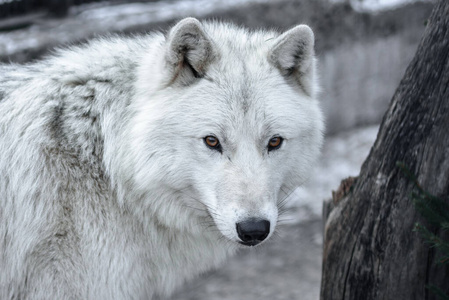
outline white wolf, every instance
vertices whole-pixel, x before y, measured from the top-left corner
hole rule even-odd
[[[159,33],[130,38],[107,38],[62,51],[42,61],[26,65],[3,65],[0,70],[0,299],[146,299],[166,296],[187,279],[218,265],[239,247],[253,246],[272,236],[277,222],[280,203],[293,188],[305,181],[321,148],[323,123],[317,99],[313,32],[305,25],[300,25],[282,34],[271,31],[250,32],[232,25],[187,18],[176,24],[166,36]]]

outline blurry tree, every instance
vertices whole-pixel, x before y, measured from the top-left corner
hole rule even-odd
[[[73,0],[44,0],[44,4],[46,2],[51,13],[55,16],[61,17],[66,16],[70,7],[73,3]]]
[[[326,217],[321,294],[321,300],[348,299],[358,300],[383,299],[438,299],[425,287],[430,284],[440,287],[445,293],[449,293],[449,265],[437,266],[436,261],[439,256],[434,248],[429,248],[418,233],[413,231],[416,222],[424,223],[437,236],[447,238],[448,233],[439,231],[421,217],[413,205],[410,195],[416,185],[396,166],[398,161],[403,162],[417,178],[423,189],[447,201],[449,192],[449,0],[439,0],[435,7],[420,45],[401,82],[384,117],[377,139],[361,170],[360,177],[346,181],[332,203],[333,209]]]

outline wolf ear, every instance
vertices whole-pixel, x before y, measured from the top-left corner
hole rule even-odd
[[[315,76],[316,70],[314,54],[314,34],[310,27],[306,25],[299,25],[284,33],[276,39],[274,45],[269,54],[269,59],[281,72],[284,76],[294,78],[299,84],[307,95],[314,97],[316,92]]]
[[[168,66],[171,78],[169,82],[172,83],[176,80],[180,80],[182,84],[189,84],[196,78],[203,77],[209,65],[215,57],[214,49],[211,41],[205,32],[200,22],[194,18],[185,18],[176,24],[171,30],[167,38],[167,46],[165,58]]]

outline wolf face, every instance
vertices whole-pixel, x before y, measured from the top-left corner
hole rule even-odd
[[[203,23],[189,17],[179,22],[151,53],[142,65],[137,90],[134,121],[129,133],[134,179],[137,187],[154,195],[156,189],[170,188],[179,194],[176,205],[181,206],[186,210],[193,208],[200,209],[195,214],[212,219],[212,223],[227,240],[245,245],[253,246],[268,238],[276,228],[280,204],[293,189],[304,182],[319,153],[322,142],[323,120],[316,98],[317,91],[313,51],[314,37],[309,27],[300,25],[279,36],[273,32],[248,32],[230,25]],[[181,214],[176,215],[176,223],[193,222]]]

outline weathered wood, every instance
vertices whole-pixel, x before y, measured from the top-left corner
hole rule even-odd
[[[449,192],[449,0],[440,0],[435,7],[417,52],[395,94],[384,118],[376,141],[350,193],[338,201],[326,220],[321,293],[321,300],[340,299],[368,300],[373,299],[437,299],[424,287],[431,282],[449,292],[449,267],[434,267],[435,253],[424,244],[422,239],[413,229],[415,221],[424,222],[413,206],[410,197],[413,185],[396,166],[396,161],[402,161],[416,174],[423,187],[428,191],[438,196],[447,196]]]

